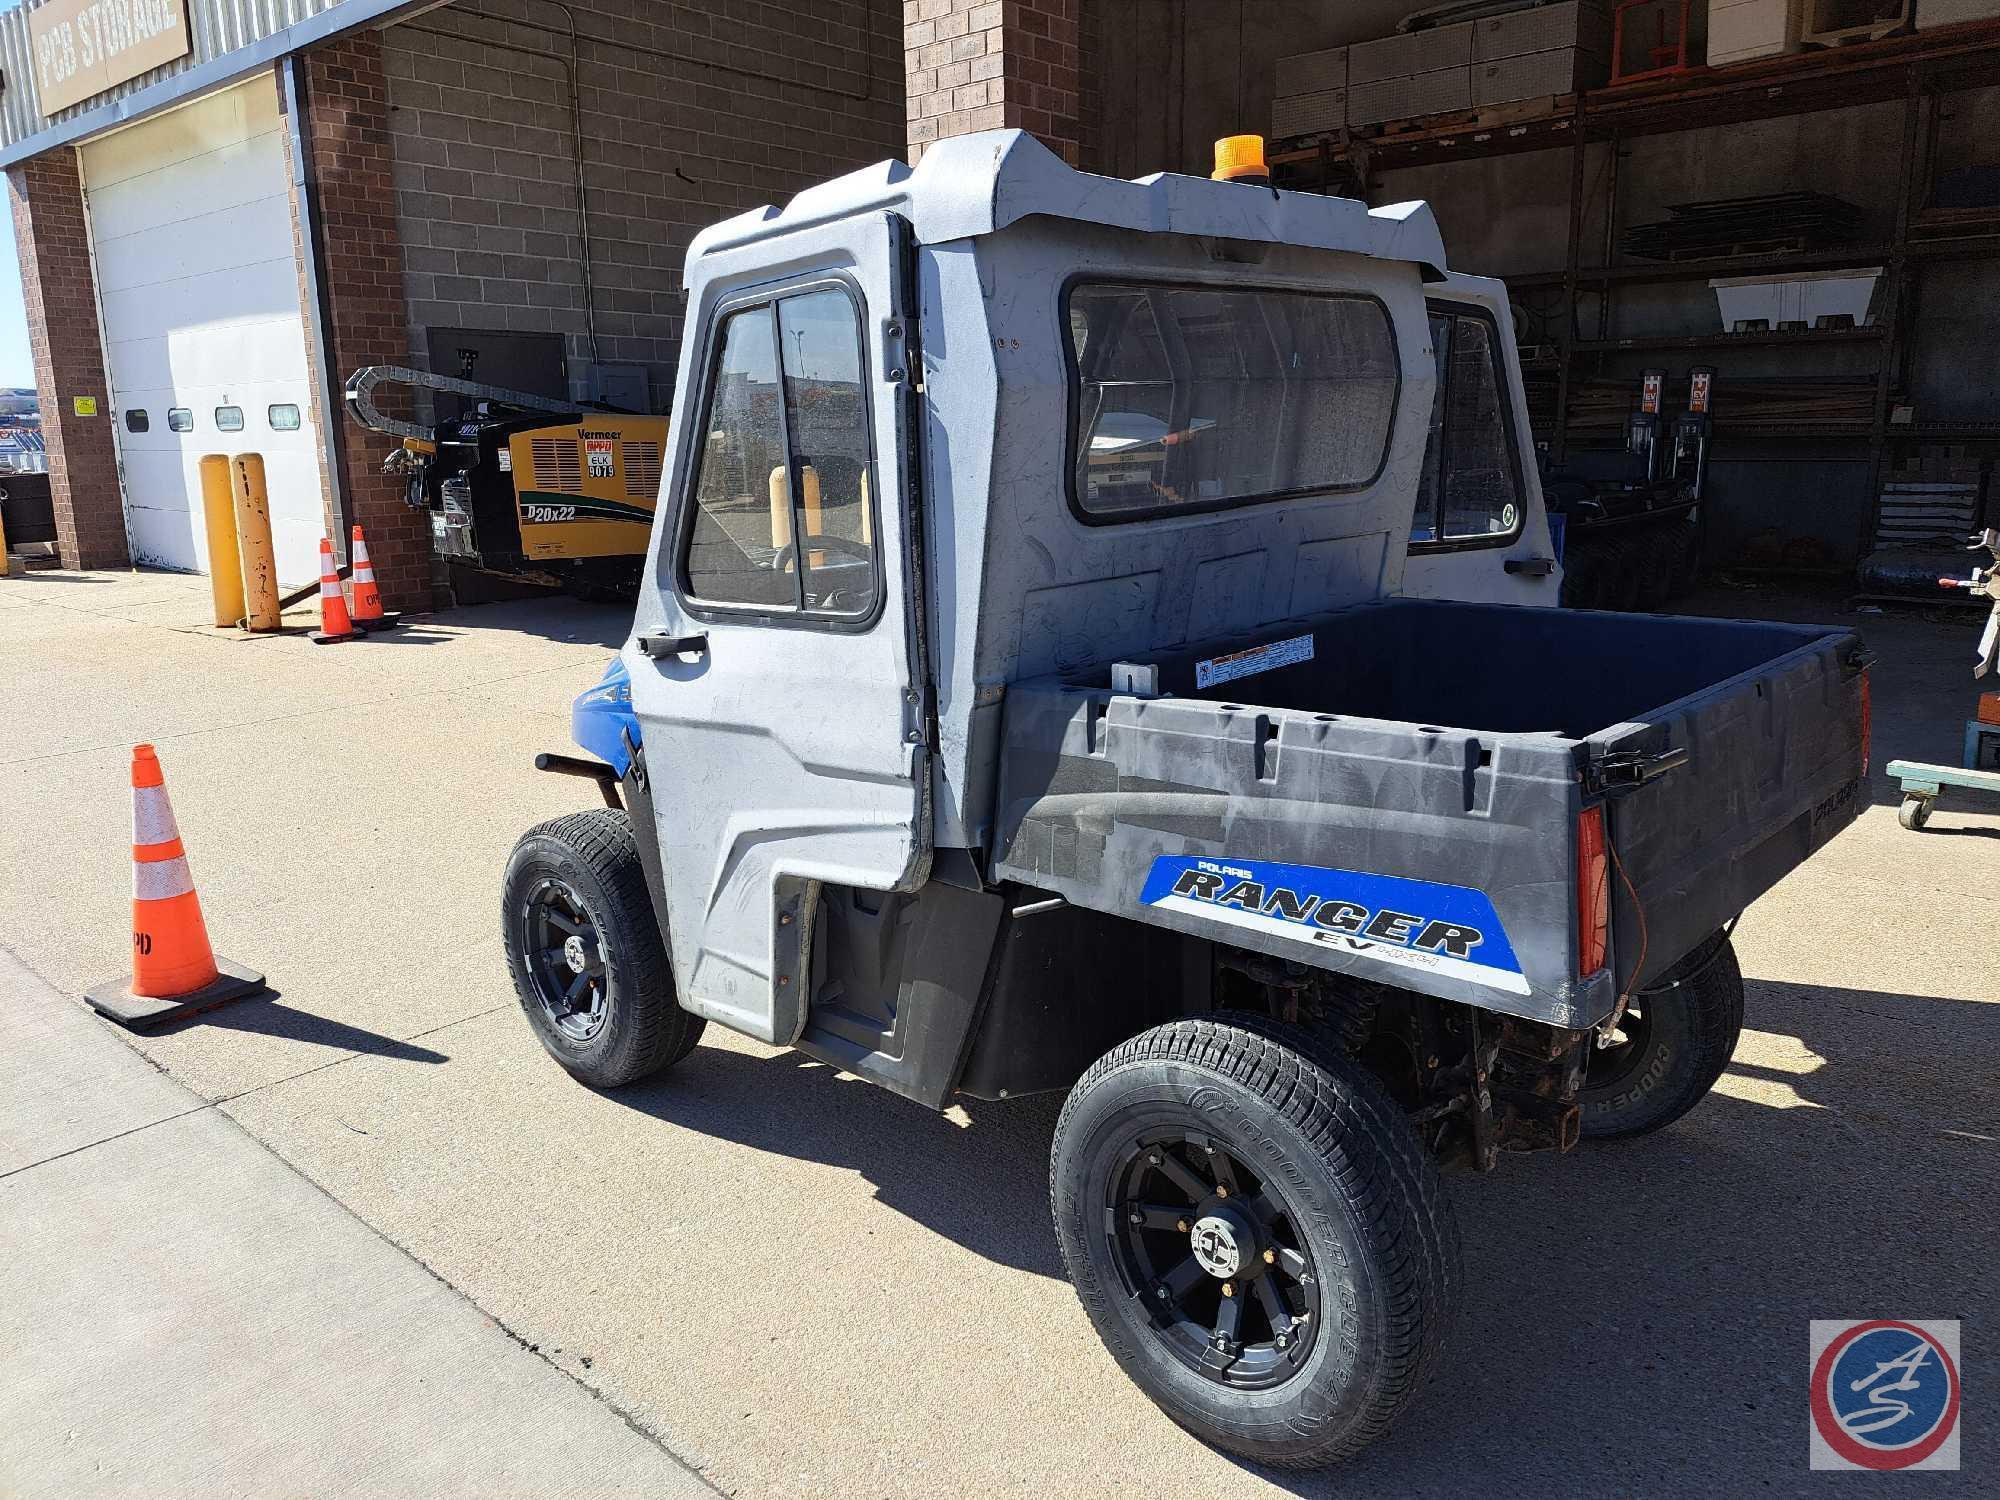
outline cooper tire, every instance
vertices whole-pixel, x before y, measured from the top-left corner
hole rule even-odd
[[[1648,1134],[1678,1120],[1706,1096],[1726,1068],[1740,1037],[1745,989],[1731,941],[1723,937],[1719,951],[1706,943],[1651,990],[1634,996],[1617,1034],[1625,1038],[1607,1050],[1593,1047],[1580,1095],[1580,1133],[1587,1138],[1608,1139]]]
[[[1050,1166],[1052,1210],[1063,1260],[1086,1311],[1119,1366],[1167,1415],[1208,1443],[1259,1463],[1304,1470],[1345,1458],[1382,1434],[1415,1395],[1440,1352],[1461,1276],[1457,1227],[1442,1200],[1436,1170],[1400,1110],[1368,1072],[1297,1028],[1252,1015],[1222,1020],[1182,1020],[1141,1034],[1096,1062],[1071,1091],[1058,1122]],[[1247,1271],[1218,1270],[1203,1228],[1234,1211],[1249,1225],[1247,1243],[1231,1245]],[[1215,1195],[1180,1204],[1123,1202],[1128,1191],[1171,1200],[1177,1178],[1172,1168],[1150,1164],[1157,1151]],[[1223,1191],[1225,1175],[1238,1184],[1234,1199]]]
[[[614,1088],[662,1071],[694,1050],[706,1021],[681,1009],[629,819],[622,810],[598,809],[554,819],[532,829],[517,842],[506,871],[503,901],[503,939],[518,999],[534,1031],[552,1057],[580,1081],[597,1088]]]

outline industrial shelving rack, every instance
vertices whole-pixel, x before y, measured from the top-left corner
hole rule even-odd
[[[1885,464],[1899,445],[1927,442],[2000,443],[2000,422],[1895,423],[1892,394],[1909,383],[1922,266],[1944,260],[2000,257],[2000,208],[1983,224],[1931,226],[1922,213],[1931,191],[1942,96],[2000,83],[2000,22],[1977,23],[1622,85],[1560,98],[1545,112],[1523,118],[1386,127],[1374,137],[1324,138],[1270,157],[1280,185],[1321,191],[1362,190],[1376,171],[1551,149],[1569,151],[1568,227],[1562,268],[1507,278],[1510,290],[1561,289],[1553,420],[1547,434],[1552,457],[1560,462],[1570,446],[1572,386],[1585,362],[1601,370],[1605,355],[1662,350],[1717,353],[1748,348],[1816,348],[1858,345],[1873,349],[1873,402],[1868,422],[1813,424],[1810,437],[1867,439],[1870,504],[1863,550],[1873,535]],[[1898,100],[1904,103],[1897,153],[1893,229],[1884,243],[1819,251],[1618,264],[1619,143],[1634,138]],[[1776,275],[1879,264],[1884,270],[1873,324],[1845,330],[1611,338],[1612,290],[1620,286],[1760,274]],[[1610,145],[1602,240],[1593,266],[1583,264],[1587,147]],[[1597,292],[1594,338],[1579,332],[1579,292]],[[1737,424],[1721,433],[1774,439],[1788,435],[1782,426]]]

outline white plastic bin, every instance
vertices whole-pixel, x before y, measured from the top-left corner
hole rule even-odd
[[[1763,319],[1773,331],[1786,321],[1803,321],[1810,327],[1823,315],[1848,314],[1859,328],[1872,322],[1870,311],[1874,291],[1883,270],[1880,266],[1774,276],[1753,276],[1711,279],[1709,285],[1716,294],[1723,331],[1733,330],[1739,322]]]

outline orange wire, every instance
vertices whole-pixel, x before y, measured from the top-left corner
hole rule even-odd
[[[1605,843],[1613,864],[1632,902],[1639,927],[1639,954],[1631,972],[1631,980],[1619,996],[1615,1009],[1622,1010],[1635,992],[1633,986],[1642,974],[1648,948],[1648,931],[1644,911],[1634,886],[1624,868],[1607,829]]]

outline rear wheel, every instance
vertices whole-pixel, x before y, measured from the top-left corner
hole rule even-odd
[[[1932,798],[1914,795],[1906,795],[1899,806],[1898,819],[1900,826],[1907,830],[1918,831],[1926,826],[1931,812]]]
[[[678,1007],[670,969],[628,817],[623,811],[600,809],[559,818],[532,829],[518,841],[506,871],[503,904],[503,938],[520,1005],[549,1054],[580,1080],[595,1087],[612,1088],[653,1074],[686,1056],[698,1042],[706,1021]]]
[[[1579,1097],[1582,1136],[1596,1138],[1634,1136],[1657,1130],[1685,1115],[1710,1091],[1727,1066],[1741,1033],[1744,995],[1741,971],[1727,936],[1705,943],[1648,991],[1634,995],[1606,1045],[1593,1045]]]
[[[1441,1199],[1436,1172],[1401,1112],[1371,1075],[1294,1027],[1249,1016],[1174,1022],[1130,1040],[1090,1068],[1065,1103],[1052,1150],[1051,1204],[1065,1265],[1089,1316],[1120,1367],[1174,1420],[1221,1448],[1260,1462],[1305,1469],[1346,1457],[1382,1433],[1417,1391],[1440,1349],[1459,1276],[1457,1230]]]

